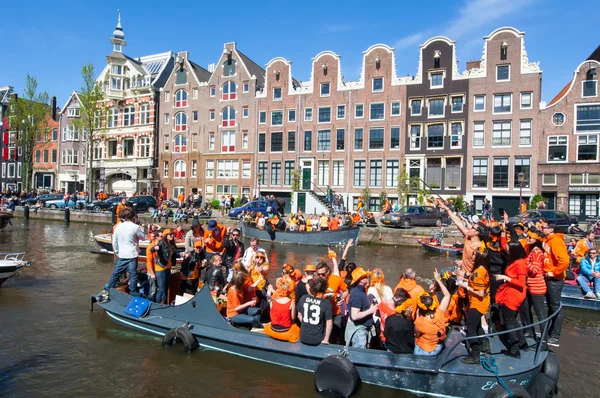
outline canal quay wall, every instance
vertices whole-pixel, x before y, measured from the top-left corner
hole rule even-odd
[[[414,227],[407,230],[380,226],[375,227],[365,227],[361,228],[360,237],[360,245],[410,246],[419,246],[417,239],[428,237],[432,228],[420,228]],[[91,223],[95,223],[109,227],[101,229],[106,229],[110,228],[112,219],[110,213],[104,212],[70,211],[70,222]],[[37,213],[30,211],[28,218],[38,220],[61,221],[65,221],[65,212],[61,210],[41,209]],[[451,243],[458,242],[462,243],[463,239],[461,235],[454,226],[450,226],[447,231],[448,235],[446,242]],[[224,225],[233,227],[237,225],[237,221],[224,217],[213,217]],[[14,213],[15,218],[24,218],[24,207],[17,207]],[[147,224],[153,222],[149,215],[143,215],[139,217],[143,223]],[[188,229],[190,224],[182,224]],[[168,226],[174,225],[171,221]],[[206,223],[207,219],[200,222]]]

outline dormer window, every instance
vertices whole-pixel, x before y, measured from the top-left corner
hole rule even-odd
[[[432,88],[436,88],[443,87],[443,73],[441,72],[437,72],[435,73],[431,73],[430,78],[430,87]]]
[[[230,57],[224,62],[223,67],[223,76],[234,76],[236,72],[236,61],[230,58]]]
[[[498,65],[497,68],[497,74],[496,81],[500,82],[501,81],[509,81],[510,79],[510,65]]]
[[[382,92],[383,90],[383,78],[379,77],[377,78],[373,78],[372,87],[372,91],[375,92]]]
[[[112,65],[111,72],[111,74],[117,75],[121,75],[122,73],[122,66],[120,65]]]
[[[187,74],[186,70],[182,68],[176,73],[176,84],[186,84],[187,82]]]
[[[275,100],[277,101],[282,99],[282,89],[279,87],[275,88],[273,88],[273,100]]]
[[[78,108],[68,108],[68,117],[79,117],[80,115],[80,109]]]
[[[595,80],[590,80],[592,79],[583,81],[583,89],[582,96],[585,97],[595,97],[597,94],[597,81]],[[588,78],[590,77],[588,73]]]

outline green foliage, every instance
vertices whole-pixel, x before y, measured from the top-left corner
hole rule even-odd
[[[242,203],[241,205],[241,196],[235,199],[232,207],[234,208],[241,207]]]
[[[371,189],[369,187],[365,187],[362,191],[361,194],[362,194],[365,205],[365,209],[366,208],[370,210],[370,201],[372,193]]]
[[[544,200],[543,196],[539,194],[536,194],[531,198],[530,203],[528,208],[533,209],[534,209],[537,207],[537,203],[539,202],[543,202]]]
[[[379,206],[379,210],[382,211],[386,200],[387,198],[387,193],[383,191],[381,193],[380,191],[379,197],[380,201]]]
[[[452,200],[453,202],[454,210],[457,212],[464,212],[466,209],[466,204],[464,199],[463,196],[457,195],[459,196],[454,196],[450,197],[447,199],[448,201]]]
[[[292,191],[299,191],[301,190],[302,176],[302,171],[299,167],[298,169],[292,170],[291,174],[292,176]]]
[[[404,166],[399,170],[398,182],[398,186],[397,190],[399,201],[399,205],[400,207],[404,206],[407,202],[407,198],[411,190],[411,185],[409,177],[405,167]]]
[[[220,201],[218,199],[214,199],[213,201],[212,199],[211,205],[213,209],[218,209],[220,206]]]

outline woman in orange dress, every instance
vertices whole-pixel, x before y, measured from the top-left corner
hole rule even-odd
[[[272,300],[270,304],[270,311],[271,323],[266,325],[264,329],[265,334],[277,340],[286,341],[294,343],[298,341],[300,332],[300,328],[295,323],[295,302],[292,297],[294,290],[290,281],[282,278],[278,280],[276,292],[272,294]]]
[[[414,325],[416,339],[415,344],[414,354],[432,356],[439,354],[443,348],[442,344],[446,337],[445,313],[448,307],[451,297],[446,287],[442,282],[439,274],[436,269],[434,273],[434,277],[444,295],[438,307],[432,297],[426,292],[421,292],[416,299],[418,308],[417,315]]]

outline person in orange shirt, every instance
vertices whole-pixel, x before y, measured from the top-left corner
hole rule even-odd
[[[157,253],[152,249],[157,245],[159,241],[162,237],[162,233],[156,233],[155,237],[152,239],[146,249],[146,271],[149,283],[149,295],[147,298],[153,301],[155,297],[157,289],[156,280],[155,269],[154,265],[156,260]]]
[[[576,257],[577,264],[580,264],[581,259],[585,258],[587,254],[590,249],[595,248],[595,235],[593,231],[586,231],[584,238],[579,240],[576,245],[573,253]]]
[[[335,216],[331,218],[328,225],[330,230],[334,231],[339,229],[339,223],[340,225],[339,218],[336,216]]]
[[[121,203],[117,206],[115,215],[119,216],[121,210],[129,206],[126,205],[127,200],[126,198],[122,198],[121,201]]]
[[[336,344],[343,344],[342,316],[340,307],[348,295],[348,286],[340,276],[332,274],[329,265],[323,261],[319,261],[316,266],[317,270],[317,276],[327,280],[327,291],[324,297],[330,300],[332,306],[333,322],[333,327],[329,342]]]
[[[245,302],[244,295],[246,276],[243,272],[236,272],[233,276],[230,287],[227,294],[227,316],[233,326],[248,326],[262,328],[262,324],[260,321],[260,308],[256,307],[255,306],[257,302],[255,298]]]
[[[183,206],[185,202],[185,194],[182,192],[180,192],[177,198],[180,207],[184,207]]]
[[[215,254],[220,254],[222,255],[225,250],[223,244],[227,234],[227,228],[215,220],[208,220],[207,228],[204,232],[204,239],[206,255],[206,258],[209,262],[211,257]]]
[[[435,300],[428,294],[424,291],[418,295],[417,299],[418,311],[418,315],[414,323],[415,335],[415,345],[414,354],[432,356],[439,354],[442,349],[442,344],[446,337],[445,313],[449,305],[451,296],[445,285],[442,282],[439,274],[436,269],[433,276],[444,295],[438,307]]]

